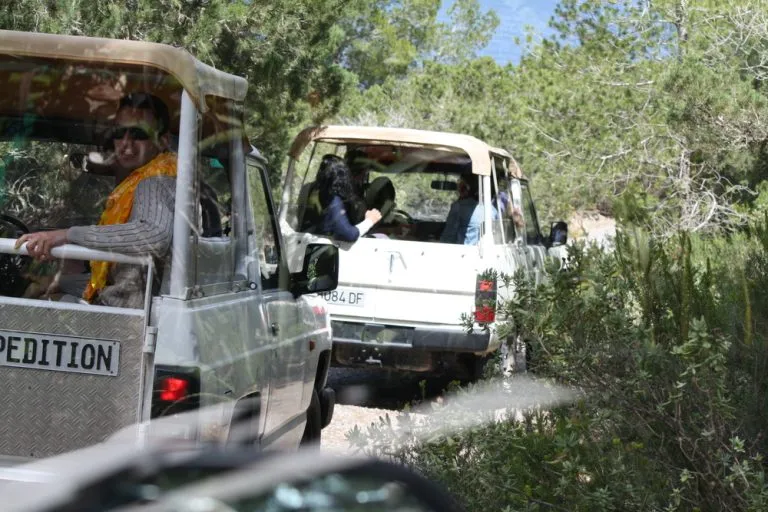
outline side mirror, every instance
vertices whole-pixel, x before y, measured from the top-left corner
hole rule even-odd
[[[561,246],[566,244],[568,240],[568,226],[566,222],[562,221],[558,221],[552,223],[550,227],[549,246],[554,247]]]
[[[306,249],[302,271],[298,273],[292,274],[292,291],[295,296],[311,293],[319,293],[334,290],[338,284],[339,255],[337,246],[329,244],[309,244]]]

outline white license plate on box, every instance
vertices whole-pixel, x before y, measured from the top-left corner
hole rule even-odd
[[[120,344],[115,341],[95,340],[54,335],[20,332],[0,331],[0,367],[4,366],[109,376],[118,376]]]
[[[348,306],[363,307],[365,300],[365,292],[359,290],[338,288],[335,290],[322,293],[321,296],[330,304]]]

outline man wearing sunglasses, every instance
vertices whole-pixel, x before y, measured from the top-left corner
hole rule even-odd
[[[113,165],[117,185],[110,195],[98,226],[75,226],[68,229],[23,234],[17,241],[17,248],[26,242],[29,255],[39,260],[50,260],[52,248],[68,243],[76,244],[87,248],[131,254],[152,254],[158,260],[167,258],[171,242],[175,196],[176,155],[169,151],[169,116],[167,108],[158,97],[142,93],[134,93],[123,97],[120,102],[111,136],[114,147]],[[85,302],[125,307],[142,307],[145,272],[136,266],[103,262],[90,262],[90,274],[72,274],[71,270],[79,266],[66,261],[57,280],[59,289],[67,298],[76,299],[81,297]]]

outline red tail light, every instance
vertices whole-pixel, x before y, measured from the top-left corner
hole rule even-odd
[[[159,399],[163,401],[172,402],[178,401],[186,397],[189,389],[189,381],[185,379],[176,377],[167,377],[162,380],[162,384]]]
[[[482,306],[475,311],[475,321],[479,323],[492,323],[495,319],[495,309],[490,306]]]
[[[497,294],[497,284],[495,279],[489,279],[478,276],[477,280],[475,296],[475,311],[474,313],[475,321],[479,323],[491,323],[495,321],[496,304]]]

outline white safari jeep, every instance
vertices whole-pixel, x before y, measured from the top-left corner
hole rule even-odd
[[[382,209],[383,219],[355,243],[334,242],[341,248],[339,287],[322,295],[328,301],[332,320],[334,365],[383,367],[398,370],[478,375],[488,355],[506,345],[496,333],[496,305],[509,291],[499,285],[497,276],[523,270],[536,280],[543,279],[547,254],[563,251],[567,236],[567,224],[554,222],[549,238],[541,234],[528,183],[507,151],[493,148],[472,136],[406,129],[345,126],[309,127],[297,136],[291,149],[280,209],[280,217],[288,243],[298,255],[305,243],[323,238],[310,216],[322,216],[314,189],[320,159],[327,154],[342,156],[350,168],[357,195],[367,207]],[[446,220],[456,199],[459,177],[476,190],[477,200],[463,217],[463,224],[446,229]],[[504,351],[502,365],[525,368],[524,351]],[[478,220],[473,234],[466,223],[478,203],[481,207],[475,214]]]
[[[0,314],[0,386],[3,396],[0,418],[0,458],[7,462],[44,457],[95,444],[136,423],[151,432],[154,418],[186,412],[182,430],[173,434],[197,440],[242,441],[252,446],[296,448],[302,439],[317,442],[321,429],[330,421],[335,397],[325,384],[331,353],[330,324],[324,303],[315,293],[336,287],[339,250],[329,244],[307,246],[301,255],[303,268],[289,272],[270,192],[264,159],[246,142],[243,124],[247,81],[206,66],[181,49],[150,43],[0,31]],[[98,251],[69,243],[52,250],[52,255],[67,262],[69,280],[88,275],[88,260],[133,266],[146,284],[135,308],[67,299],[46,285],[64,263],[42,264],[27,257],[26,244],[13,248],[23,232],[98,224],[105,200],[115,184],[108,158],[95,158],[110,153],[110,142],[115,140],[115,114],[121,98],[136,92],[157,96],[169,109],[170,149],[177,157],[170,257],[152,257],[128,246],[118,251]],[[197,428],[190,429],[189,414],[207,411]],[[229,427],[237,419],[239,432]],[[138,130],[131,137],[142,140]]]

